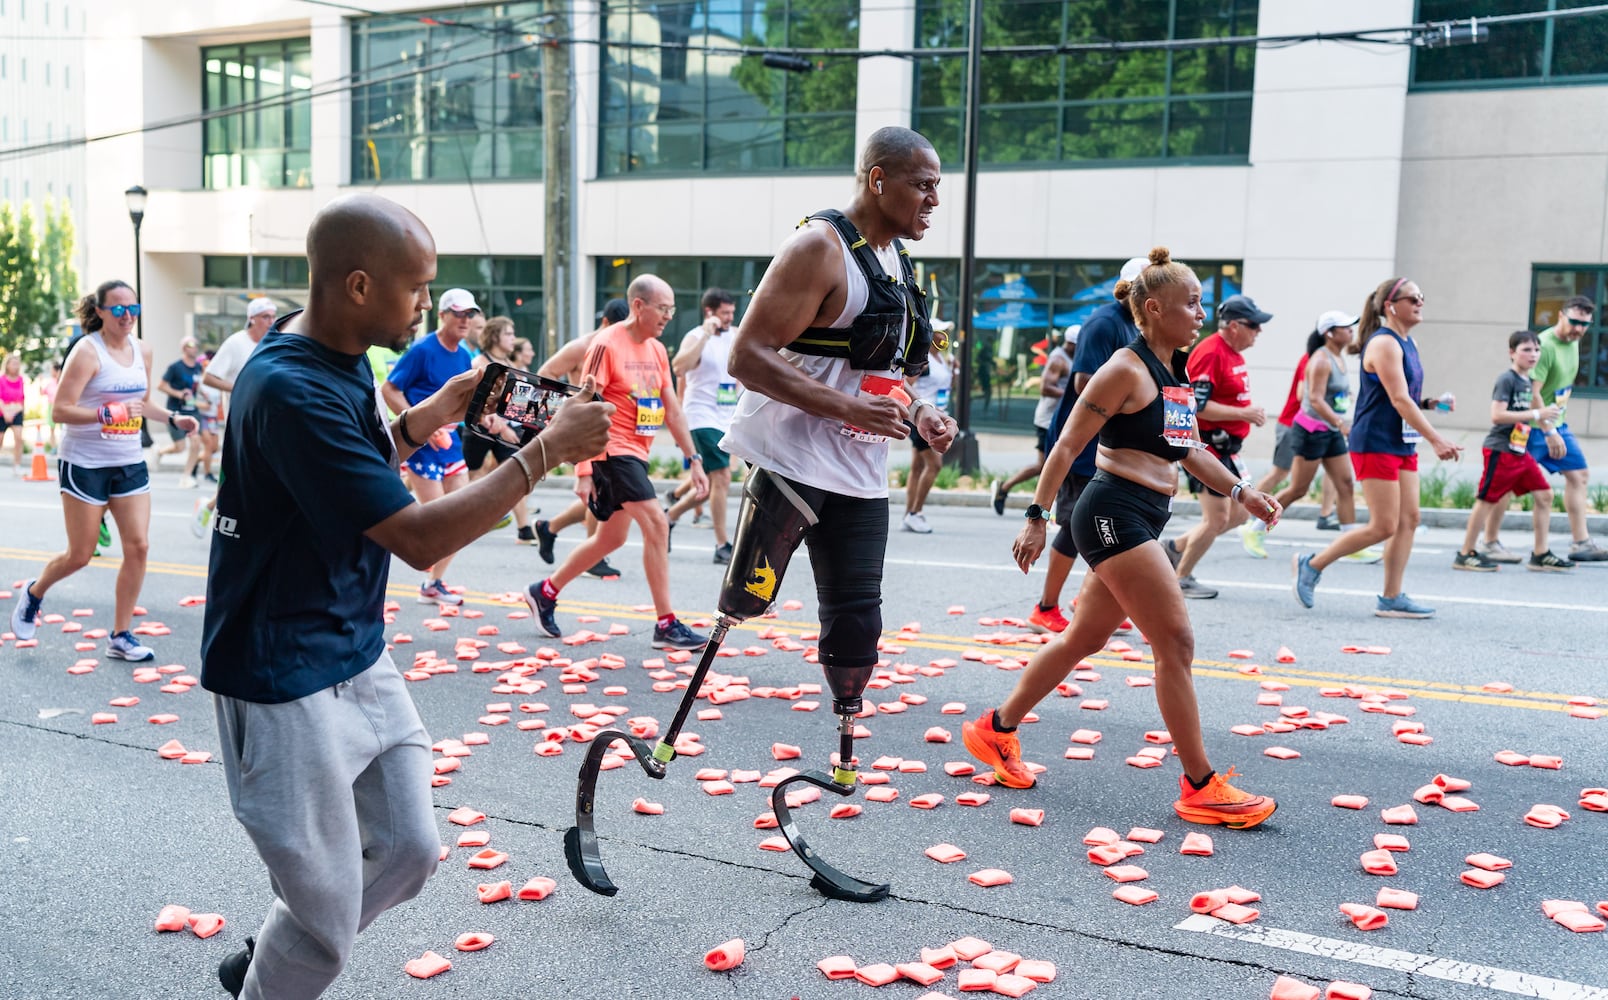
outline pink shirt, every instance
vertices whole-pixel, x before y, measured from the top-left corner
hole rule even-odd
[[[25,380],[20,376],[12,378],[0,375],[0,402],[18,404],[25,403]]]

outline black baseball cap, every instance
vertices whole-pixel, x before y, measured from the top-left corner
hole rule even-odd
[[[607,301],[602,309],[596,313],[594,321],[600,323],[606,321],[611,324],[619,323],[629,318],[630,312],[629,306],[624,299],[614,298]]]
[[[1265,324],[1273,318],[1272,314],[1260,310],[1250,297],[1242,294],[1238,294],[1225,299],[1217,310],[1218,318],[1223,321],[1238,320],[1257,325]]]

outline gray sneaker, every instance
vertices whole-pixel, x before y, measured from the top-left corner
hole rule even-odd
[[[1453,569],[1477,572],[1496,572],[1500,566],[1493,560],[1483,554],[1476,552],[1460,552],[1454,556]]]
[[[1503,564],[1518,564],[1524,561],[1522,555],[1506,550],[1499,540],[1494,542],[1481,542],[1476,545],[1476,553],[1484,557],[1492,563]]]
[[[1561,558],[1549,550],[1543,553],[1531,555],[1526,566],[1528,570],[1536,572],[1565,572],[1575,569],[1575,564],[1572,560]]]
[[[1322,571],[1312,568],[1311,563],[1314,554],[1309,553],[1305,555],[1297,554],[1292,557],[1293,581],[1293,588],[1295,595],[1302,606],[1309,609],[1315,605],[1315,588],[1321,578]]]
[[[1163,550],[1172,568],[1176,570],[1181,561],[1182,553],[1174,545],[1174,540],[1163,540],[1161,543]]]
[[[42,598],[34,598],[29,591],[36,580],[27,580],[16,597],[10,617],[10,629],[17,639],[25,641],[34,638],[41,616]]]
[[[1202,584],[1191,575],[1179,579],[1179,586],[1183,596],[1187,599],[1212,599],[1218,596],[1218,590]]]
[[[1378,596],[1375,616],[1385,618],[1426,619],[1434,616],[1436,610],[1418,604],[1403,593],[1390,598]]]
[[[1573,562],[1594,562],[1608,560],[1608,549],[1604,549],[1598,546],[1594,540],[1588,536],[1585,540],[1572,543],[1568,555],[1568,559]]]

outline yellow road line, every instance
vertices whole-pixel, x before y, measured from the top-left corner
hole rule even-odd
[[[1474,686],[1410,678],[1299,669],[1283,665],[1272,667],[1264,665],[1262,674],[1241,674],[1236,663],[1196,658],[1191,668],[1194,673],[1218,679],[1257,683],[1263,680],[1278,680],[1297,688],[1316,688],[1349,684],[1399,688],[1417,698],[1564,713],[1568,712],[1566,701],[1571,695],[1517,690],[1499,696]],[[898,639],[896,630],[888,630],[883,637],[889,644],[950,654],[978,648],[1003,655],[1021,653],[1031,656],[1042,646],[1004,646],[974,641],[970,637],[925,633],[914,639]],[[640,621],[654,621],[656,615],[635,610],[636,606],[597,601],[566,600],[565,612]],[[773,627],[795,635],[818,630],[818,623],[766,618],[739,624],[735,629],[757,633]],[[1155,672],[1152,660],[1127,661],[1114,654],[1102,652],[1088,658],[1089,663],[1104,668]],[[149,561],[148,573],[206,579],[207,568],[195,564]],[[508,604],[496,599],[500,594],[466,590],[463,595],[467,606],[523,610],[524,604]],[[43,561],[55,553],[0,547],[0,558]],[[393,599],[416,598],[416,587],[393,583],[386,592]],[[121,559],[105,555],[91,562],[90,568],[120,569]],[[549,636],[530,636],[531,641],[546,642]]]

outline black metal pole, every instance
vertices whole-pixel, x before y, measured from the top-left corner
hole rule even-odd
[[[971,0],[968,26],[967,99],[964,121],[964,218],[958,313],[954,319],[956,337],[960,352],[959,388],[956,413],[959,433],[946,458],[947,462],[959,465],[962,473],[970,475],[979,471],[980,459],[976,435],[971,431],[972,375],[975,346],[973,339],[977,171],[981,71],[982,15],[982,0]]]
[[[141,313],[136,318],[136,336],[143,341],[143,300],[141,276],[140,220],[134,220],[135,286],[136,298],[141,304]]]

